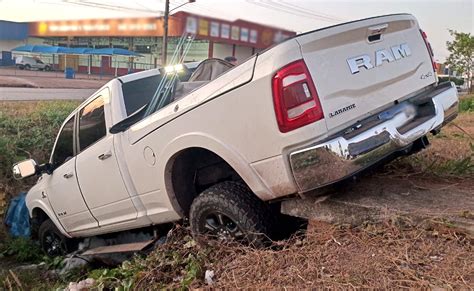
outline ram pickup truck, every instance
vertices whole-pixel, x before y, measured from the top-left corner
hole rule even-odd
[[[259,240],[261,233],[271,233],[276,225],[272,215],[274,207],[281,199],[320,189],[351,177],[372,166],[395,156],[412,154],[428,145],[427,135],[438,133],[443,125],[456,117],[458,100],[456,87],[449,83],[438,84],[432,50],[426,36],[412,15],[396,14],[350,22],[298,35],[252,57],[234,68],[217,59],[201,63],[188,82],[180,83],[170,76],[172,72],[152,70],[120,77],[110,81],[82,104],[65,120],[56,139],[49,163],[39,165],[28,159],[13,166],[14,176],[21,178],[39,174],[39,180],[27,194],[27,206],[43,247],[51,256],[63,250],[66,238],[85,237],[145,227],[179,220],[188,217],[193,234],[211,234],[223,239],[233,239],[246,242]]]

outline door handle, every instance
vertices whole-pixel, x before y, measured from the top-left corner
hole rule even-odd
[[[101,160],[105,160],[111,157],[112,155],[112,153],[111,152],[107,152],[107,153],[102,154],[98,156],[98,159]]]
[[[66,179],[68,179],[74,176],[73,173],[67,173],[62,176]]]

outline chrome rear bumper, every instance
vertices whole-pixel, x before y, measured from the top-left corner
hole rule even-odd
[[[452,83],[441,85],[435,88],[432,100],[434,107],[434,116],[421,124],[403,133],[397,130],[407,123],[407,116],[405,112],[401,111],[397,113],[390,119],[347,139],[341,134],[334,138],[319,144],[295,151],[290,154],[290,162],[294,178],[298,187],[299,192],[306,192],[345,179],[370,166],[396,152],[405,149],[418,139],[432,131],[438,129],[448,121],[454,119],[458,111],[458,99],[456,87]]]

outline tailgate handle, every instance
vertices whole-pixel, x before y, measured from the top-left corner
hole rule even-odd
[[[383,25],[379,25],[371,27],[368,28],[368,43],[380,41],[381,39],[381,35],[385,32],[388,27],[388,24],[381,24]]]
[[[384,33],[388,27],[388,24],[383,24],[381,25],[373,26],[368,28],[369,31],[369,35],[380,34]]]

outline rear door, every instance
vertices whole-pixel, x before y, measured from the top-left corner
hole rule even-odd
[[[101,226],[133,220],[137,218],[137,211],[135,208],[121,175],[117,161],[117,157],[113,142],[114,136],[107,131],[107,124],[111,125],[110,114],[110,96],[109,89],[107,88],[98,94],[96,98],[83,107],[79,112],[78,131],[78,149],[80,152],[77,157],[76,167],[78,182],[85,200],[93,215],[98,221]]]
[[[429,85],[436,82],[431,58],[415,18],[411,15],[401,14],[374,18],[353,22],[308,33],[296,38],[300,45],[304,60],[309,69],[317,90],[329,132],[332,133],[345,127],[392,104]]]

